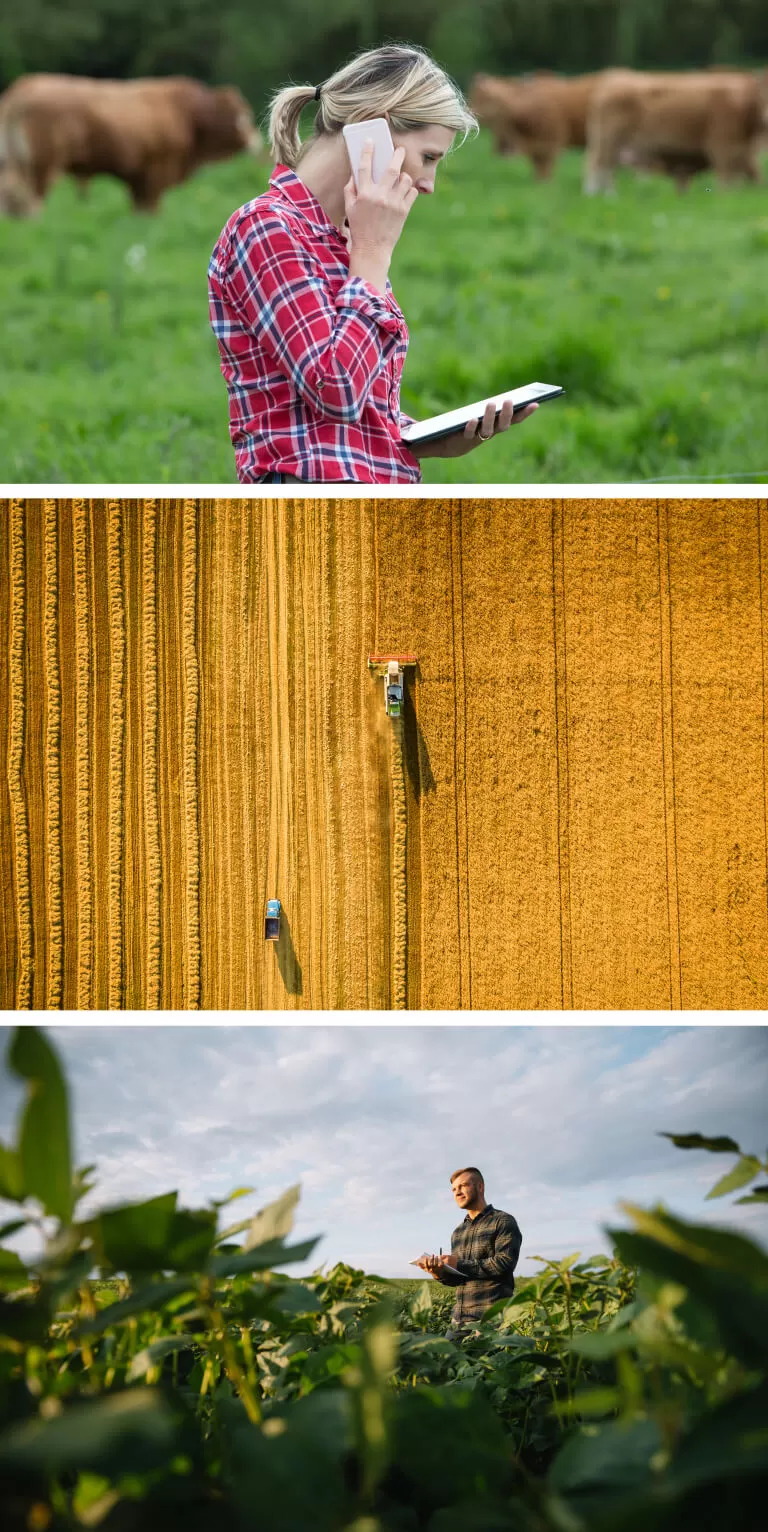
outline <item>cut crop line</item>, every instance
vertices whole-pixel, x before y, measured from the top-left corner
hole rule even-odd
[[[46,719],[45,749],[46,859],[47,874],[46,1009],[62,1009],[63,955],[63,940],[61,780],[61,712],[62,699],[60,665],[59,631],[58,509],[55,500],[44,500],[44,608]]]
[[[224,937],[219,954],[219,985],[227,984],[223,1004],[232,1009],[233,981],[233,961],[235,950],[233,891],[233,866],[234,854],[232,800],[232,767],[230,741],[232,714],[230,681],[239,647],[236,620],[232,631],[232,619],[236,616],[229,588],[230,556],[234,540],[233,531],[234,502],[230,499],[223,503],[223,515],[216,517],[221,529],[221,568],[220,593],[223,610],[221,623],[223,672],[221,683],[221,695],[225,727],[220,731],[221,747],[221,783],[223,799],[223,821],[224,843],[228,849],[221,875],[218,880]],[[238,731],[243,726],[239,712],[236,720]],[[238,670],[242,664],[241,652]],[[226,953],[226,971],[223,965]]]
[[[200,949],[199,864],[198,742],[199,672],[197,648],[197,562],[198,546],[197,503],[190,499],[183,503],[183,603],[182,624],[183,646],[183,762],[186,936],[185,1009],[200,1009],[201,954]]]
[[[240,584],[238,605],[242,651],[239,672],[238,706],[240,753],[240,767],[242,775],[241,808],[241,833],[244,861],[244,880],[247,916],[245,923],[245,955],[244,972],[246,1005],[255,1006],[254,941],[253,937],[255,904],[253,881],[252,811],[253,799],[248,741],[248,700],[252,694],[248,685],[251,638],[248,620],[248,596],[250,576],[250,555],[249,518],[254,508],[251,502],[239,501],[240,523]]]
[[[158,668],[157,631],[157,502],[153,499],[143,502],[142,580],[142,646],[144,715],[143,738],[143,797],[146,867],[146,987],[145,1004],[147,1009],[159,1009],[161,1000],[161,921],[162,867],[160,843],[158,782]]]
[[[407,1010],[407,950],[408,946],[407,873],[407,815],[403,729],[403,719],[391,717],[391,769],[393,820],[392,855],[392,927],[393,935],[392,958],[392,1009]]]
[[[29,826],[23,779],[26,720],[25,652],[26,595],[25,514],[21,500],[12,500],[10,505],[11,555],[10,720],[8,782],[12,813],[18,946],[18,964],[16,1009],[31,1009],[34,960]]]
[[[87,538],[87,516],[84,500],[74,500],[73,505],[73,555],[75,598],[76,696],[76,797],[77,845],[78,970],[77,1009],[90,1009],[92,1002],[93,957],[93,886],[91,852],[90,752],[90,699],[91,677],[88,586]]]
[[[565,592],[565,502],[552,502],[551,528],[555,743],[556,757],[557,857],[560,940],[561,1004],[563,1009],[573,1009],[573,972],[570,861],[570,793],[568,741],[568,703]]]
[[[109,917],[108,921],[109,965],[108,1003],[109,1009],[119,1009],[123,1002],[123,871],[124,827],[123,822],[125,778],[124,754],[125,734],[125,599],[122,562],[123,544],[123,510],[121,502],[110,500],[108,508],[108,589],[110,664],[109,767]]]
[[[676,803],[674,773],[674,726],[672,700],[672,655],[669,532],[665,524],[663,539],[661,518],[662,501],[656,502],[660,616],[660,670],[662,738],[662,782],[667,872],[667,892],[671,1009],[682,1009],[682,977],[676,821]]]
[[[767,764],[768,738],[766,730],[766,657],[765,634],[765,595],[763,561],[763,518],[761,514],[761,502],[757,501],[758,579],[759,587],[762,706],[761,734],[763,791],[763,825],[764,841],[766,910],[768,914],[768,777]]]
[[[453,746],[454,766],[454,806],[459,972],[459,1002],[461,1008],[471,1007],[471,962],[469,948],[469,913],[468,850],[466,830],[466,707],[462,602],[463,598],[461,568],[461,525],[460,506],[457,520],[456,502],[451,502],[449,516],[449,550],[451,593],[451,624],[454,714]]]

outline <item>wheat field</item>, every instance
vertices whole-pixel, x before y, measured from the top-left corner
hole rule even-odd
[[[0,510],[0,1007],[37,1009],[762,1008],[768,989],[765,685],[766,502],[758,500],[4,500]],[[369,653],[413,652],[402,721],[385,718],[382,682],[368,670]],[[263,942],[264,903],[276,896],[284,908],[280,942]]]

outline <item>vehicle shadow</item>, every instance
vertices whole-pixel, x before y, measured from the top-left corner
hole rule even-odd
[[[417,801],[425,794],[436,791],[436,783],[432,770],[427,744],[415,710],[412,693],[412,682],[410,687],[406,670],[405,675],[405,705],[403,709],[403,746],[406,768],[413,793]]]
[[[283,907],[281,914],[280,934],[276,947],[276,955],[279,971],[287,992],[293,995],[303,995],[303,975],[302,968],[297,956],[287,915]]]

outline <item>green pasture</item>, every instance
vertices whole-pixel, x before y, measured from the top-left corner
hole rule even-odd
[[[403,407],[419,418],[534,379],[564,384],[568,398],[541,408],[535,418],[463,459],[425,463],[425,480],[432,483],[629,482],[682,479],[768,480],[765,400],[768,389],[768,191],[765,185],[724,190],[702,175],[682,197],[667,179],[620,176],[615,198],[590,200],[580,193],[581,155],[563,156],[551,184],[535,184],[527,161],[497,158],[486,135],[455,153],[439,172],[437,195],[417,203],[394,257],[392,278],[412,333],[403,391]],[[206,268],[211,249],[230,211],[266,186],[269,168],[244,158],[205,170],[168,195],[157,217],[133,214],[121,184],[99,177],[82,200],[69,180],[58,185],[37,222],[0,221],[0,307],[4,345],[0,382],[0,474],[4,482],[235,482],[224,387],[207,315]]]

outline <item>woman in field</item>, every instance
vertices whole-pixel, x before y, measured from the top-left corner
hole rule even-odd
[[[513,418],[511,401],[495,420],[493,404],[462,433],[411,450],[400,436],[409,419],[400,411],[400,382],[408,344],[406,321],[393,295],[388,275],[393,252],[415,200],[434,191],[437,166],[461,132],[463,141],[477,125],[457,88],[430,57],[416,47],[391,45],[363,53],[318,87],[286,87],[272,101],[268,134],[276,163],[267,192],[242,206],[229,219],[214,250],[209,269],[210,312],[229,395],[230,430],[240,482],[314,482],[411,483],[421,479],[419,456],[461,456],[508,428]],[[371,180],[372,147],[364,149],[356,189],[342,132],[344,124],[386,116],[396,151],[383,181]],[[319,103],[312,138],[303,145],[298,132],[301,114],[313,100]],[[534,411],[534,404],[518,414],[516,422]]]

